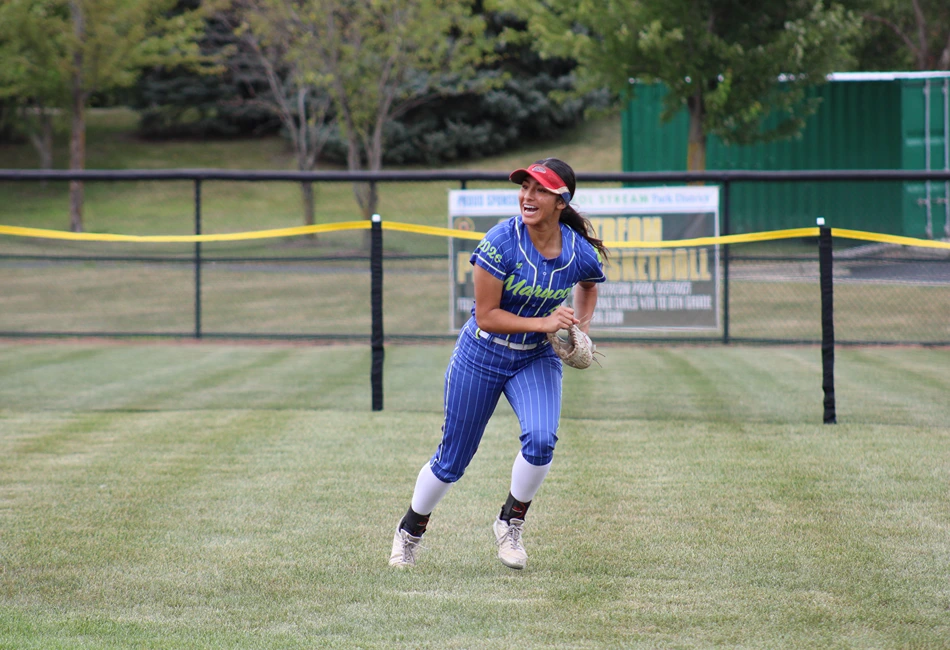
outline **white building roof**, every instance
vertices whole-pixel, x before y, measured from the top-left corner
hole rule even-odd
[[[922,71],[918,72],[908,71],[906,72],[850,72],[832,73],[827,76],[828,81],[891,81],[905,79],[933,79],[946,78],[950,77],[950,71]]]

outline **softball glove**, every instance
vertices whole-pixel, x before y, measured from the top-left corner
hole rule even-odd
[[[596,347],[587,334],[581,331],[575,324],[568,329],[568,339],[563,339],[556,333],[548,333],[547,338],[558,356],[566,365],[579,369],[586,369],[593,363]]]

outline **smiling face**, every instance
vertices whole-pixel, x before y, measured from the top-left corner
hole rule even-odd
[[[561,197],[544,188],[539,182],[529,175],[522,181],[519,196],[519,205],[523,221],[527,226],[537,226],[549,223],[558,224],[561,212],[566,205]]]

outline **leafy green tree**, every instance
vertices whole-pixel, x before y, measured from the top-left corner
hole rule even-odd
[[[58,102],[53,107],[66,109],[70,117],[70,170],[82,170],[85,166],[85,112],[92,95],[132,86],[144,66],[188,64],[199,65],[201,60],[195,42],[202,32],[199,13],[171,14],[176,0],[7,0],[5,7],[20,19],[15,23],[3,23],[1,41],[21,54],[22,58],[49,71],[46,75],[23,74],[19,76],[17,95]],[[83,184],[74,180],[70,185],[70,226],[73,231],[82,231]],[[32,35],[39,31],[46,39],[37,39]]]
[[[262,2],[258,0],[231,0],[229,10],[220,12],[219,19],[230,23],[237,38],[237,47],[262,71],[270,91],[254,101],[278,117],[293,146],[298,170],[309,171],[315,168],[330,135],[331,97],[320,84],[312,82],[313,77],[303,58],[294,52],[298,15],[282,2]],[[313,183],[303,181],[301,188],[305,225],[315,224],[315,200]],[[233,62],[237,60],[232,56],[226,60]]]
[[[408,111],[451,89],[457,88],[475,75],[475,66],[486,59],[492,45],[484,38],[484,20],[471,12],[473,0],[257,0],[262,16],[279,19],[284,30],[285,64],[299,66],[303,80],[318,93],[329,95],[346,149],[347,166],[351,171],[381,170],[385,145],[385,131],[388,125]],[[371,183],[354,183],[354,195],[366,219],[376,211],[378,200],[377,187]]]
[[[53,147],[54,123],[58,108],[68,105],[67,83],[69,71],[65,64],[67,47],[64,37],[68,30],[68,14],[62,6],[47,6],[41,3],[13,0],[0,6],[0,75],[0,97],[6,102],[9,127],[25,134],[38,152],[41,169],[51,169],[53,164]]]
[[[879,28],[869,33],[873,36],[884,32],[884,37],[891,36],[896,40],[900,48],[885,69],[903,69],[908,62],[917,70],[950,70],[950,4],[945,0],[843,0],[845,4],[861,15],[867,25]],[[868,38],[865,42],[865,51],[871,56],[880,53],[880,42]],[[883,40],[886,45],[890,40]]]
[[[806,118],[818,108],[806,95],[807,86],[823,83],[827,74],[850,66],[850,52],[860,27],[860,19],[837,4],[826,5],[820,0],[794,0],[780,3],[752,0],[493,0],[495,8],[511,11],[528,22],[528,37],[543,56],[569,57],[578,60],[578,92],[606,85],[621,96],[630,97],[637,85],[630,82],[663,83],[669,88],[663,113],[666,120],[686,105],[690,118],[687,163],[689,170],[705,170],[707,134],[714,133],[728,143],[742,144],[786,137],[799,133]],[[765,118],[774,113],[782,116],[771,129],[763,126]]]

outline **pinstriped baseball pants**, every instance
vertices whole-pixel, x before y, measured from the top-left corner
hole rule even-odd
[[[476,327],[473,318],[463,327],[445,374],[443,435],[441,443],[430,461],[433,474],[441,481],[451,483],[461,478],[476,452],[488,422],[496,407],[500,396],[504,394],[518,417],[521,429],[520,439],[522,454],[529,463],[540,466],[551,462],[557,438],[561,406],[562,365],[550,345],[544,344],[527,351],[513,350],[475,335]]]

